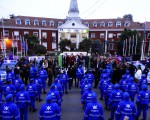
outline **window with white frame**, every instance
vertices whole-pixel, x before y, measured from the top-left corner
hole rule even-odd
[[[28,19],[25,20],[25,25],[30,25],[30,20]]]
[[[19,31],[14,31],[14,36],[19,36]]]
[[[42,32],[42,38],[46,39],[47,37],[47,32]]]
[[[108,36],[108,38],[113,38],[113,33],[109,33]]]
[[[114,50],[114,43],[109,43],[109,50]]]
[[[49,23],[50,26],[54,26],[54,21],[52,19]]]
[[[47,42],[42,42],[42,44],[47,50]]]
[[[85,26],[89,27],[89,22],[85,22]]]
[[[112,27],[113,26],[113,22],[111,21],[108,22],[108,27]]]
[[[55,43],[56,43],[56,32],[52,32],[52,42]]]
[[[9,36],[9,30],[4,30],[4,36]]]
[[[34,35],[38,37],[38,32],[33,32],[33,36]]]
[[[104,38],[104,36],[105,38],[104,33],[100,33],[100,38]]]
[[[91,33],[91,38],[95,38],[95,33]]]
[[[121,27],[121,21],[117,21],[116,23],[116,27]]]
[[[95,21],[94,23],[93,21],[93,27],[97,27],[98,25],[99,24]]]
[[[117,33],[117,38],[120,38],[121,34],[122,33]]]
[[[61,26],[63,24],[60,20],[58,23],[58,26]]]
[[[29,31],[24,31],[24,35],[29,34]]]
[[[34,25],[37,26],[39,25],[39,21],[38,20],[34,20]]]
[[[16,23],[17,25],[21,25],[21,19],[17,18],[16,19]]]
[[[103,21],[101,22],[100,23],[100,27],[105,27],[105,22]]]
[[[46,26],[47,24],[46,25],[46,20],[42,20],[42,26]]]
[[[125,27],[129,27],[130,26],[130,22],[129,21],[125,21],[124,25]]]

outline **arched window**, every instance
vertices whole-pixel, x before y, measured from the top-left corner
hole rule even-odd
[[[129,27],[130,25],[130,21],[126,20],[128,21],[125,21],[124,25],[125,27]]]
[[[21,25],[21,19],[20,18],[16,18],[16,23],[17,25]]]
[[[113,26],[113,22],[111,21],[108,22],[108,27],[112,27]]]
[[[30,20],[29,19],[25,19],[25,25],[30,25]]]
[[[89,27],[89,22],[85,22],[85,26]]]
[[[61,26],[63,24],[60,20],[58,23],[58,26]]]
[[[116,23],[116,27],[121,27],[121,21],[117,21]]]
[[[54,26],[54,21],[52,19],[49,23],[50,26]]]
[[[95,20],[93,23],[93,27],[97,27],[98,25],[98,24]]]
[[[37,26],[39,25],[39,22],[36,18],[34,21],[34,25]]]
[[[46,20],[42,20],[42,26],[46,26],[47,24]]]
[[[100,23],[100,27],[105,27],[105,22],[103,21],[101,22]]]

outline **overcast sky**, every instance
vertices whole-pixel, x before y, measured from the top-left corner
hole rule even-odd
[[[126,14],[132,14],[133,16],[133,20],[136,21],[142,22],[146,21],[150,21],[150,0],[78,0],[78,5],[80,13],[80,17],[83,19],[89,19],[94,18],[92,19],[98,18],[96,19],[113,18],[121,17]],[[70,3],[70,0],[0,0],[0,18],[5,17],[3,18],[8,18],[10,13],[11,14],[26,16],[45,17],[52,18],[60,18],[65,19],[68,14],[69,7]]]

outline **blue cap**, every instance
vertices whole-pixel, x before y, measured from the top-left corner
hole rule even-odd
[[[130,73],[129,70],[126,70],[126,73],[129,74]]]
[[[148,88],[149,87],[145,84],[142,85],[142,90],[147,90]]]
[[[11,101],[13,97],[13,95],[12,94],[8,94],[5,99],[7,101]]]
[[[123,99],[129,99],[130,96],[128,92],[124,92],[123,95]]]
[[[146,75],[144,74],[143,73],[141,77],[143,78],[146,78]]]
[[[115,89],[119,89],[120,87],[120,85],[119,84],[115,84],[114,87]]]
[[[51,89],[55,89],[55,84],[52,84],[50,88]]]
[[[34,81],[34,78],[30,78],[30,82]]]
[[[17,74],[16,77],[17,78],[21,75]]]
[[[134,80],[134,79],[135,78],[131,77],[129,78],[132,83]]]
[[[94,93],[92,96],[92,100],[95,101],[97,100],[97,95]]]
[[[90,83],[88,86],[88,90],[91,90],[92,89],[92,85]]]
[[[52,95],[50,94],[46,97],[46,101],[49,102],[52,100]]]
[[[55,78],[54,82],[58,82],[58,78]]]
[[[20,86],[20,90],[24,90],[25,88],[25,84],[23,84]]]

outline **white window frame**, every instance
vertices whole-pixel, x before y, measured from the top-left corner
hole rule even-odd
[[[129,27],[130,26],[130,22],[129,21],[125,21],[124,25],[125,27]]]
[[[105,27],[105,22],[103,21],[101,22],[100,23],[100,27]]]
[[[42,44],[47,50],[47,42],[42,42]]]
[[[38,32],[33,32],[33,36],[34,35],[38,37]]]
[[[113,22],[111,21],[108,22],[108,27],[112,27],[113,26]]]
[[[113,38],[113,33],[109,33],[108,36],[108,38]]]
[[[14,31],[14,36],[19,36],[19,31]]]
[[[122,33],[117,33],[117,38],[120,38],[121,34]]]
[[[52,43],[56,43],[56,32],[52,32]]]
[[[93,27],[97,27],[98,25],[98,24],[95,20],[93,23]]]
[[[58,22],[58,26],[60,26],[64,23],[61,21],[60,21]]]
[[[54,25],[54,21],[52,19],[49,23],[49,24],[52,28]]]
[[[9,30],[4,30],[4,36],[9,36]]]
[[[89,27],[89,22],[85,22],[85,26]]]
[[[17,25],[21,25],[21,19],[20,18],[16,18],[16,23]]]
[[[42,26],[47,26],[47,24],[46,20],[42,20]]]
[[[95,38],[95,33],[91,33],[91,38]]]
[[[24,35],[27,34],[29,34],[29,31],[24,31]]]
[[[114,43],[109,43],[109,50],[114,50]]]
[[[36,20],[34,20],[34,26],[39,26],[39,22],[36,18]]]
[[[116,23],[116,27],[121,27],[121,21],[117,21]]]
[[[42,32],[42,38],[47,39],[47,32]]]
[[[28,19],[25,20],[25,25],[30,25],[30,20]]]
[[[104,33],[100,33],[100,38],[105,38],[105,34]]]

